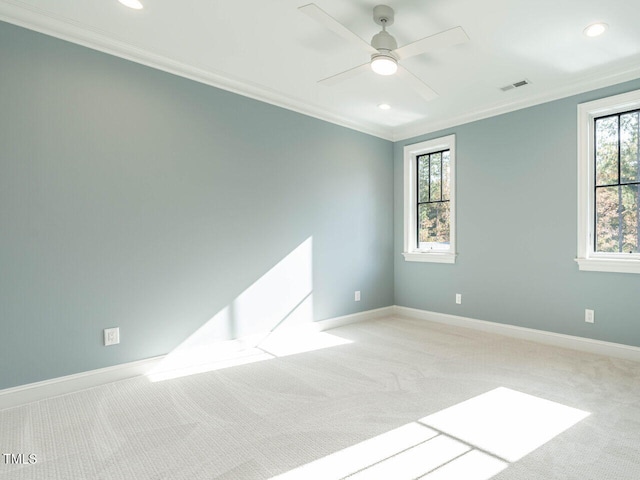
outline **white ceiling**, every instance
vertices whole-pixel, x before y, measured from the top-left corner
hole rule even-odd
[[[381,77],[369,71],[331,87],[320,85],[316,81],[369,61],[367,52],[329,31],[296,9],[311,0],[141,0],[146,7],[139,11],[128,9],[115,0],[0,0],[0,19],[238,93],[388,139],[397,140],[608,85],[640,77],[640,1],[634,0],[387,0],[396,13],[395,24],[388,29],[400,46],[459,25],[471,39],[468,43],[407,59],[401,63],[438,92],[439,98],[427,102],[395,77]],[[368,42],[380,28],[372,20],[372,10],[378,0],[313,0],[318,6]],[[601,37],[589,38],[582,34],[584,27],[599,20],[609,24],[609,30]],[[531,81],[531,85],[505,92],[499,88],[523,79]],[[376,106],[381,103],[390,103],[393,109],[384,112]]]

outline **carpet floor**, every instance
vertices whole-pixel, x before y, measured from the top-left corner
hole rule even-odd
[[[640,479],[640,369],[637,363],[563,349],[476,331],[403,318],[386,318],[337,328],[323,333],[324,348],[303,352],[261,345],[260,361],[226,362],[201,373],[154,381],[142,376],[0,411],[0,480],[119,479],[238,479],[332,479],[523,480],[527,479],[634,480]]]

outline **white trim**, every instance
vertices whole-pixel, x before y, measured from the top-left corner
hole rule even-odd
[[[614,273],[633,273],[640,274],[640,259],[617,259],[595,258],[577,258],[575,260],[578,264],[581,271],[609,272]]]
[[[455,135],[454,134],[422,142],[408,145],[404,147],[403,173],[404,177],[404,190],[403,194],[404,200],[403,219],[404,223],[403,254],[405,261],[441,263],[455,264],[456,256],[456,160]],[[450,149],[450,248],[446,251],[437,250],[429,251],[418,250],[416,244],[416,205],[417,191],[416,184],[417,172],[416,157],[423,154],[446,149]]]
[[[447,263],[451,264],[455,263],[456,258],[457,254],[453,253],[432,252],[426,253],[404,252],[402,254],[406,261],[419,262],[442,263]]]
[[[394,130],[392,137],[394,142],[401,141],[434,132],[515,111],[560,99],[633,80],[640,78],[640,67],[635,61],[621,68],[621,71],[606,76],[596,75],[590,78],[582,78],[573,84],[554,89],[549,89],[537,96],[505,102],[482,109],[477,109],[461,115],[444,119],[421,121],[399,127]]]
[[[182,63],[167,56],[156,54],[132,44],[112,38],[108,33],[96,29],[90,30],[87,25],[81,25],[73,20],[54,16],[43,9],[12,0],[1,0],[0,5],[0,20],[83,46],[198,82],[325,121],[387,140],[393,141],[393,134],[388,127],[360,121],[333,113],[317,105],[291,97],[243,79],[233,78],[221,72],[215,72],[189,64]]]
[[[635,62],[621,66],[619,71],[603,77],[601,74],[581,78],[570,85],[548,90],[532,98],[513,100],[446,119],[420,121],[394,128],[358,121],[332,113],[321,107],[298,99],[293,99],[279,93],[240,79],[234,79],[220,73],[214,73],[175,61],[167,57],[151,53],[128,43],[111,39],[107,32],[91,31],[87,25],[82,25],[70,19],[53,16],[44,9],[15,0],[1,0],[0,5],[0,20],[81,45],[189,79],[248,97],[394,142],[518,110],[570,96],[640,78],[640,66]]]
[[[428,311],[395,305],[395,316],[412,318],[482,331],[574,350],[640,362],[640,348],[632,346],[557,333],[498,323],[459,316]]]
[[[49,398],[67,394],[94,387],[147,374],[164,359],[166,355],[156,357],[93,370],[1,390],[0,391],[0,410],[6,409]],[[358,322],[393,316],[394,306],[389,306],[310,323],[307,330],[319,332]],[[245,339],[229,341],[241,345],[245,344]]]
[[[594,227],[593,223],[594,187],[595,168],[593,160],[594,156],[594,119],[598,117],[634,109],[640,108],[640,90],[630,92],[579,104],[577,110],[577,129],[578,133],[577,158],[578,225],[577,252],[576,260],[580,271],[590,271],[640,274],[640,254],[617,254],[597,253],[593,251]]]
[[[377,319],[385,317],[392,316],[394,312],[394,305],[380,308],[332,318],[311,323],[316,327],[317,331],[324,331],[355,323]]]
[[[640,362],[640,348],[631,346],[509,325],[400,306],[390,306],[329,319],[310,324],[313,331],[323,331],[359,322],[394,316],[413,318],[483,331],[591,353]],[[15,387],[0,391],[0,410],[17,406],[94,387],[113,382],[143,375],[152,370],[165,356],[158,357],[122,364]]]
[[[17,406],[52,397],[58,396],[141,375],[152,369],[164,356],[159,356],[153,358],[92,370],[6,389],[0,391],[0,410]]]

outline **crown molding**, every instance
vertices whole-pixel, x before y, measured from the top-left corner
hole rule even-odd
[[[294,98],[245,80],[180,62],[167,56],[156,54],[132,44],[112,38],[108,32],[86,26],[71,19],[53,15],[45,10],[17,0],[0,0],[0,20],[99,51],[159,70],[321,120],[393,142],[405,140],[448,128],[484,119],[616,84],[640,78],[640,65],[634,62],[609,75],[594,75],[582,78],[578,81],[525,99],[509,100],[467,113],[439,120],[420,121],[397,127],[389,127],[355,120],[332,112],[318,105]]]
[[[422,135],[492,117],[553,101],[640,78],[640,64],[634,62],[614,73],[605,76],[599,75],[583,78],[577,82],[554,89],[549,90],[541,94],[529,98],[508,101],[482,109],[478,109],[466,114],[435,121],[418,122],[395,128],[391,139],[395,142],[410,139]]]
[[[50,36],[131,61],[159,70],[292,111],[337,125],[387,140],[392,140],[392,132],[390,128],[354,120],[334,113],[320,107],[247,81],[180,62],[169,57],[154,53],[127,42],[115,39],[107,32],[88,27],[70,19],[53,15],[45,10],[31,6],[17,0],[1,0],[0,5],[0,20]]]

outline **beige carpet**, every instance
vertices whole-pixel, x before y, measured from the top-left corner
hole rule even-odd
[[[640,479],[640,367],[636,363],[581,353],[493,335],[414,320],[389,318],[342,327],[327,332],[323,341],[334,339],[336,345],[303,353],[285,352],[266,343],[254,362],[191,375],[155,382],[139,377],[0,412],[0,479],[281,479],[316,479],[347,478],[455,480],[560,479]],[[10,464],[22,453],[24,465]],[[29,454],[38,461],[29,465]]]

